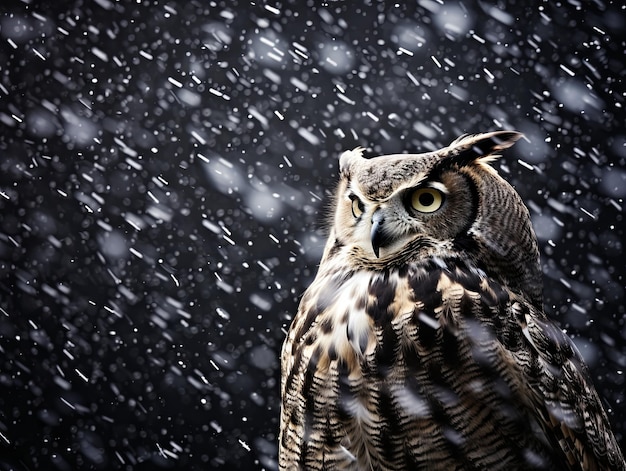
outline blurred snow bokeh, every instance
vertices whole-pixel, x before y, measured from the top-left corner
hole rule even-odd
[[[330,2],[181,2],[97,2],[17,2],[0,7],[0,274],[0,464],[2,469],[275,469],[279,386],[278,351],[300,295],[315,274],[324,240],[324,204],[337,176],[336,156],[342,151],[362,144],[371,154],[431,150],[463,134],[504,128],[522,130],[526,137],[496,165],[520,192],[530,208],[542,249],[547,309],[575,339],[609,408],[622,445],[625,435],[624,210],[626,191],[626,142],[623,76],[625,9],[614,2],[517,4],[422,0],[406,4]]]

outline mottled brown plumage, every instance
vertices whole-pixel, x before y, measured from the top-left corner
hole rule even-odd
[[[541,275],[537,245],[527,210],[516,192],[489,165],[494,153],[509,147],[521,136],[513,131],[462,137],[438,152],[363,158],[360,148],[341,155],[340,180],[336,194],[334,219],[317,277],[304,295],[282,350],[282,401],[279,461],[280,469],[398,470],[411,469],[509,469],[626,470],[625,464],[599,398],[570,339],[543,313]]]

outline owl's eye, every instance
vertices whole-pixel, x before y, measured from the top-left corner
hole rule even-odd
[[[411,198],[411,205],[413,209],[423,213],[431,213],[438,210],[441,206],[443,204],[444,196],[442,192],[433,188],[419,188],[412,193]]]
[[[362,215],[364,211],[364,207],[363,203],[359,200],[359,198],[353,195],[351,198],[352,202],[351,206],[353,217],[358,218]]]

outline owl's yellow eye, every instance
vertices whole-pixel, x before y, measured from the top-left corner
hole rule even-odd
[[[350,199],[352,199],[352,206],[351,204],[352,213],[355,218],[359,218],[363,213],[364,209],[363,203],[355,196],[354,196]]]
[[[423,213],[431,213],[438,210],[443,203],[444,197],[442,192],[433,188],[422,188],[415,190],[411,196],[411,206],[416,210]]]

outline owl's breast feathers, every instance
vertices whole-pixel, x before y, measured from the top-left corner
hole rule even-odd
[[[620,452],[599,399],[569,338],[525,299],[485,277],[482,272],[457,261],[431,260],[424,264],[410,264],[401,269],[381,271],[352,271],[347,268],[321,272],[304,296],[282,350],[282,406],[279,462],[281,469],[515,469],[626,469]]]

